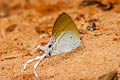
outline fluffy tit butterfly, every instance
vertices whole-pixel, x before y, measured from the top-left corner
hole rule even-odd
[[[51,56],[61,54],[63,54],[72,50],[73,49],[74,49],[80,46],[82,38],[81,40],[81,38],[78,30],[75,24],[69,15],[65,13],[61,13],[63,14],[60,14],[55,23],[53,27],[52,34],[51,38],[47,45],[43,46],[38,45],[35,49],[35,50],[39,48],[44,51],[46,52],[41,56],[37,56],[36,58],[28,60],[24,65],[24,69],[22,70],[26,69],[28,63],[35,61],[33,60],[38,60],[34,66],[34,74],[37,78],[38,77],[36,72],[35,70],[37,67],[40,61],[46,57],[47,56]]]

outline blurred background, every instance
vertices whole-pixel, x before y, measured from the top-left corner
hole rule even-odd
[[[0,14],[1,18],[3,16],[8,16],[16,14],[20,14],[20,12],[22,12],[24,10],[32,10],[36,12],[38,12],[38,13],[40,16],[49,14],[57,12],[60,12],[62,10],[67,10],[69,8],[78,7],[80,8],[83,4],[84,1],[99,1],[104,4],[108,5],[110,2],[115,5],[120,3],[120,0],[74,0],[76,1],[72,0],[0,0]]]

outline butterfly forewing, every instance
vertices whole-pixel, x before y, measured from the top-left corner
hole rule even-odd
[[[78,37],[80,37],[79,34],[79,32],[75,24],[71,18],[70,16],[65,13],[62,13],[57,19],[53,27],[52,36],[54,36],[55,41],[59,35],[63,32],[68,31],[72,31],[74,34],[75,35]]]

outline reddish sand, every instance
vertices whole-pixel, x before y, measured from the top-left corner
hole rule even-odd
[[[41,61],[39,65],[36,70],[38,74],[39,78],[37,79],[42,80],[97,80],[98,77],[104,74],[109,72],[114,71],[120,72],[120,6],[119,2],[114,2],[113,0],[114,6],[113,10],[105,11],[101,10],[101,8],[97,8],[96,5],[86,6],[81,6],[81,1],[75,1],[69,0],[71,1],[63,0],[11,0],[14,2],[10,2],[10,0],[0,0],[0,7],[1,11],[0,16],[0,80],[36,80],[33,73],[33,66],[35,62],[28,64],[27,69],[23,72],[21,72],[21,69],[23,69],[23,66],[26,61],[35,57],[43,54],[45,52],[41,51],[38,51],[33,53],[32,50],[38,45],[45,45],[50,40],[53,25],[57,17],[63,12],[65,12],[70,15],[75,22],[80,32],[81,36],[82,38],[83,36],[83,49],[78,48],[75,52],[69,52],[65,54],[56,56],[48,57]],[[87,26],[91,24],[94,20],[98,29],[94,31],[89,31],[87,30]],[[37,31],[36,33],[36,27],[41,30]]]

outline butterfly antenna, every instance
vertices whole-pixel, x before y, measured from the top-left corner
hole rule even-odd
[[[38,45],[34,50],[36,50],[40,48],[41,50],[45,51],[46,50],[46,46],[42,46]]]

